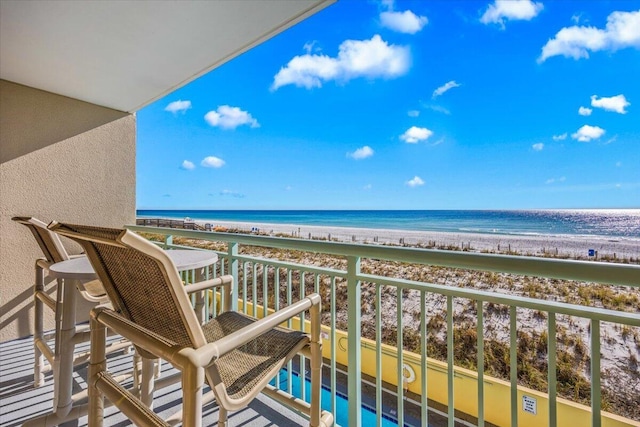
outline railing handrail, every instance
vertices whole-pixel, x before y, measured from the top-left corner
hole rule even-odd
[[[474,270],[499,272],[542,277],[636,287],[640,287],[640,266],[627,264],[508,255],[414,248],[336,242],[232,233],[187,230],[166,228],[129,225],[125,228],[138,232],[146,232],[212,241],[233,242],[247,245],[322,253],[339,256],[369,258]]]

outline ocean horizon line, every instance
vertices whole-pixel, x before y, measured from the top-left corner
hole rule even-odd
[[[137,216],[141,218],[150,218],[154,217],[176,219],[190,218],[194,220],[213,222],[217,221],[289,225],[357,228],[466,233],[517,235],[561,236],[574,237],[580,236],[610,238],[640,238],[640,209],[572,210],[203,210],[182,209],[160,210],[138,209]]]

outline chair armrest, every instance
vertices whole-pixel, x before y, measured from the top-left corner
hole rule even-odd
[[[46,270],[48,270],[50,266],[54,264],[53,262],[50,262],[44,258],[37,258],[35,262],[36,267]]]
[[[233,276],[229,275],[225,275],[217,278],[189,284],[184,286],[185,291],[189,294],[195,292],[212,288],[217,287],[221,287],[228,286],[231,291],[233,288]]]
[[[233,276],[229,275],[225,275],[218,278],[195,283],[184,286],[185,290],[188,294],[198,291],[209,289],[216,287],[223,287],[224,291],[224,296],[222,308],[223,312],[229,311],[231,307],[231,302],[233,286]]]
[[[270,315],[258,320],[252,324],[245,327],[214,342],[195,350],[198,355],[198,359],[201,364],[200,366],[206,367],[216,359],[272,329],[278,326],[282,323],[305,311],[309,310],[313,306],[321,306],[321,299],[319,295],[314,293],[299,301]]]
[[[103,306],[98,306],[91,310],[91,316],[98,322],[106,326],[129,341],[133,344],[142,348],[158,357],[171,362],[175,360],[175,355],[184,348],[151,331],[132,322],[122,316],[110,308]]]

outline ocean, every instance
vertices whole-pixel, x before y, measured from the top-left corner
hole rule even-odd
[[[211,222],[222,221],[303,225],[312,226],[346,227],[466,233],[481,233],[501,235],[546,236],[560,236],[564,235],[612,238],[640,238],[640,209],[592,209],[588,210],[137,210],[138,218],[162,218],[183,219],[187,217],[196,220]]]

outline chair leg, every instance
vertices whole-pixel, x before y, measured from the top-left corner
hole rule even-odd
[[[155,359],[150,359],[142,357],[142,366],[140,380],[141,380],[140,393],[140,400],[147,406],[153,410],[153,396],[155,385],[155,375],[154,371],[155,363]]]
[[[98,378],[100,373],[106,371],[106,327],[97,321],[92,315],[90,320],[91,334],[91,351],[89,369],[88,394],[89,400],[88,427],[102,427],[104,416],[104,397],[97,385]]]
[[[320,425],[321,409],[321,387],[322,353],[321,344],[317,342],[311,342],[311,354],[312,356],[310,361],[311,367],[311,388],[310,427],[316,427]],[[303,373],[305,369],[301,369],[301,373]]]
[[[227,427],[228,425],[228,411],[224,408],[221,406],[219,406],[219,414],[218,427]]]
[[[67,291],[69,288],[62,279],[58,279],[56,291],[55,331],[55,337],[54,360],[51,370],[53,371],[53,407],[55,411],[62,409],[62,413],[67,407],[71,407],[70,393],[71,387],[71,380],[73,373],[73,354],[75,347],[69,337],[74,334],[71,329],[66,330],[62,328],[76,323],[75,316],[76,316],[75,307],[72,311],[68,308],[75,305],[75,293]],[[60,394],[64,394],[64,402],[60,403]],[[71,345],[71,350],[67,347]]]
[[[140,395],[140,391],[142,382],[141,378],[142,366],[142,358],[138,351],[134,347],[133,362],[133,372],[132,370],[133,378],[133,389],[132,394],[133,394],[139,397]]]
[[[44,304],[37,296],[39,292],[44,292],[44,276],[43,269],[36,262],[35,271],[34,298],[34,383],[35,387],[40,387],[44,381],[44,357],[37,344],[38,342],[43,340],[43,315]]]
[[[161,363],[162,363],[161,359],[155,359],[155,363],[154,374],[155,379],[157,379],[161,378],[162,374],[161,367]]]
[[[185,361],[186,365],[182,373],[183,412],[183,426],[188,427],[202,427],[202,416],[203,392],[205,377],[204,368],[192,365]]]

